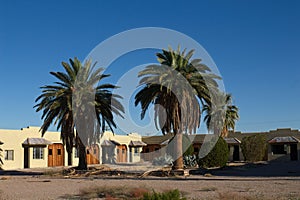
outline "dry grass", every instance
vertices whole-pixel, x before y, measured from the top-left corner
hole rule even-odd
[[[157,193],[156,191],[147,189],[144,187],[136,187],[132,188],[128,187],[90,187],[82,189],[78,195],[66,195],[60,198],[72,200],[79,199],[89,199],[122,200],[140,200],[145,198],[146,199],[162,199],[179,199],[186,200],[185,195],[177,190],[168,190],[164,191],[161,193]]]
[[[201,189],[198,191],[207,192],[211,191],[215,191],[218,189],[215,187],[205,187]]]
[[[64,175],[64,170],[62,169],[46,169],[48,170],[44,170],[43,173],[44,176],[49,176],[53,177],[51,176],[56,176],[60,177]]]
[[[219,199],[226,200],[261,200],[266,199],[263,196],[259,195],[252,196],[241,194],[234,192],[225,192],[221,193],[217,193],[219,194]]]
[[[125,200],[138,199],[142,198],[145,194],[151,192],[147,189],[142,187],[133,188],[121,187],[91,187],[87,188],[81,189],[79,194],[75,196],[72,196],[68,195],[63,197],[63,198],[70,199],[87,199],[102,198],[106,200],[110,200],[121,199]]]

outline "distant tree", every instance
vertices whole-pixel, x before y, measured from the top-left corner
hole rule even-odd
[[[43,123],[41,130],[43,136],[52,123],[59,129],[61,130],[61,137],[68,153],[68,164],[71,164],[73,146],[75,141],[76,146],[79,151],[79,169],[87,169],[86,152],[86,148],[87,140],[90,138],[94,139],[99,138],[100,134],[104,132],[106,124],[110,127],[111,131],[116,126],[113,114],[121,116],[124,111],[124,108],[118,100],[122,97],[112,94],[111,90],[117,87],[111,84],[106,84],[95,86],[99,81],[101,81],[110,75],[102,74],[103,68],[95,70],[90,61],[87,61],[83,66],[77,58],[73,59],[75,60],[69,59],[70,65],[66,62],[62,62],[65,72],[51,72],[49,73],[59,80],[53,84],[55,85],[48,85],[41,87],[42,93],[36,100],[37,104],[35,106],[36,112],[43,111],[42,117]],[[88,119],[83,114],[84,108],[86,112],[96,112],[96,119]],[[81,125],[75,123],[74,115],[79,121],[82,120]],[[75,113],[73,103],[79,107]],[[80,106],[80,102],[85,102],[85,105]],[[82,130],[81,134],[77,133]],[[77,77],[80,73],[81,77]],[[75,90],[77,95],[74,95]]]
[[[241,142],[241,146],[242,152],[246,161],[254,162],[258,161],[262,161],[266,153],[267,147],[266,138],[265,136],[260,134],[255,134],[257,135],[248,136],[243,138]]]
[[[159,64],[147,66],[144,70],[140,71],[138,76],[141,77],[140,86],[143,86],[141,90],[135,95],[135,105],[141,104],[141,118],[143,119],[147,110],[151,104],[155,104],[155,120],[157,127],[161,130],[163,134],[172,133],[175,135],[174,141],[176,146],[175,153],[176,151],[175,169],[183,169],[182,135],[186,133],[194,133],[200,125],[201,114],[200,103],[206,102],[210,102],[209,87],[218,87],[216,80],[221,78],[209,72],[211,71],[209,67],[201,63],[201,59],[197,59],[191,60],[193,54],[193,50],[185,54],[185,50],[181,52],[179,47],[177,51],[175,51],[170,48],[167,50],[162,50],[162,53],[157,53]]]
[[[208,130],[212,130],[215,134],[219,134],[220,136],[225,137],[229,134],[228,133],[229,129],[234,131],[236,122],[239,118],[238,109],[238,107],[232,104],[232,98],[231,94],[227,94],[222,92],[217,89],[216,91],[211,93],[213,97],[212,99],[213,99],[211,104],[206,104],[203,109],[203,112],[206,113],[204,120],[206,124]]]

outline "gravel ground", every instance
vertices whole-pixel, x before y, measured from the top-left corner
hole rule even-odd
[[[176,179],[172,178],[145,177],[145,179],[129,178],[122,178],[122,176],[104,176],[69,178],[65,178],[62,176],[53,176],[52,172],[60,171],[66,167],[50,168],[26,169],[15,171],[0,171],[0,199],[67,199],[67,197],[74,197],[82,191],[88,191],[96,187],[123,187],[132,188],[141,187],[157,191],[161,191],[173,189],[178,189],[186,194],[189,199],[227,199],[246,200],[281,199],[300,200],[300,162],[286,162],[288,163],[254,164],[246,165],[243,163],[234,163],[224,169],[209,170],[207,173],[211,173],[213,176],[205,176],[196,173],[185,178]],[[157,168],[146,163],[139,165],[110,165],[104,167],[130,172],[145,171]],[[47,172],[47,176],[38,174]]]
[[[69,179],[48,177],[16,176],[3,176],[0,181],[1,199],[66,199],[66,195],[74,196],[80,193],[80,191],[96,187],[113,187],[117,186],[126,187],[143,187],[157,191],[169,190],[176,188],[186,193],[187,197],[197,199],[281,199],[300,199],[300,180],[298,177],[292,178],[293,177],[286,178],[282,177],[278,179],[256,178],[240,178],[228,179],[224,177],[214,177],[192,176],[187,179],[182,180],[158,179],[146,179],[142,180],[124,179],[97,179],[85,178]]]

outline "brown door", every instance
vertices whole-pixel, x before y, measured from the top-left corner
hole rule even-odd
[[[88,165],[93,164],[97,164],[101,163],[99,161],[100,154],[99,147],[97,144],[95,144],[89,147],[87,147],[87,156],[86,154],[87,159],[87,163]]]
[[[117,162],[122,163],[127,162],[127,149],[126,145],[120,145],[118,146],[117,147]]]
[[[60,166],[64,166],[64,148],[62,144],[52,144],[48,146],[48,167]]]

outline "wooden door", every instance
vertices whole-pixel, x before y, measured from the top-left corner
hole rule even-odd
[[[89,147],[87,147],[87,153],[86,157],[87,159],[87,163],[88,165],[95,164],[100,164],[99,159],[100,155],[99,146],[96,144],[93,145]]]
[[[126,145],[120,145],[118,146],[117,147],[117,162],[122,163],[127,162],[127,149]]]
[[[58,144],[52,144],[48,146],[48,167],[60,166],[64,166],[64,148],[62,144],[56,143]]]

